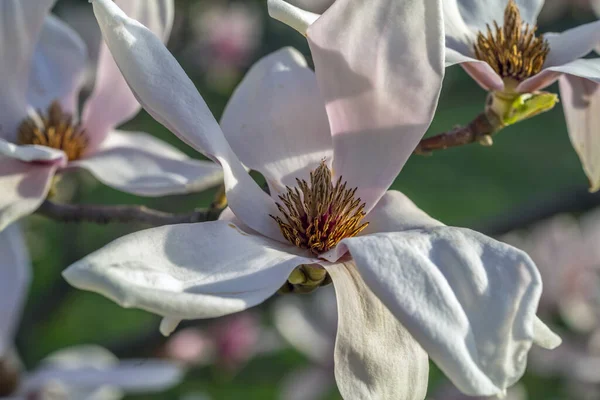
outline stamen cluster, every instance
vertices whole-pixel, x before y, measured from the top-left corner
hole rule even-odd
[[[355,198],[357,188],[348,189],[346,182],[342,183],[342,177],[333,185],[331,172],[324,160],[319,167],[310,173],[310,183],[297,179],[297,188],[286,187],[286,193],[278,197],[284,205],[276,204],[283,217],[270,215],[277,222],[285,239],[298,247],[309,250],[316,255],[326,252],[336,246],[342,239],[355,236],[368,226],[368,222],[360,224],[365,215],[365,203],[361,203],[361,198]]]
[[[479,31],[474,49],[476,58],[486,62],[503,78],[512,78],[518,81],[526,79],[540,72],[549,52],[549,44],[541,35],[537,38],[535,34],[537,27],[532,27],[522,21],[518,7],[514,0],[510,0],[505,10],[503,27],[499,27],[497,22],[493,21],[494,29],[487,25],[487,35]]]
[[[19,144],[24,145],[30,144],[50,147],[64,151],[70,161],[81,158],[87,146],[88,142],[85,131],[81,125],[73,122],[73,117],[70,113],[65,113],[58,101],[54,101],[48,108],[45,116],[40,110],[38,118],[30,117],[24,120],[19,127],[17,140]]]

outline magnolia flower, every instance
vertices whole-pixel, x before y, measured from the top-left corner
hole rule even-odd
[[[16,225],[11,225],[0,233],[0,322],[0,399],[7,395],[12,399],[53,399],[76,400],[87,399],[104,400],[121,398],[120,391],[135,392],[145,392],[162,391],[178,383],[182,377],[182,371],[176,364],[155,360],[130,360],[121,362],[106,350],[93,346],[81,346],[62,350],[44,360],[34,371],[20,375],[20,363],[12,351],[14,337],[28,289],[31,269],[25,246],[21,234]]]
[[[600,137],[598,131],[600,111],[600,58],[587,59],[582,58],[600,44],[600,21],[586,24],[559,34],[553,33],[536,36],[536,19],[545,0],[452,0],[443,2],[446,43],[446,67],[460,64],[479,85],[496,95],[498,109],[504,109],[518,98],[526,102],[531,96],[518,97],[523,94],[534,93],[559,80],[563,106],[571,140],[590,182],[591,191],[600,190]],[[269,0],[269,11],[271,15],[306,35],[308,27],[321,16],[291,5],[283,0]],[[530,112],[534,114],[542,109],[533,108]],[[509,116],[499,115],[502,120]],[[545,103],[539,107],[546,107]]]
[[[317,400],[325,398],[335,383],[334,378],[334,354],[337,319],[337,307],[334,289],[326,287],[321,289],[307,299],[306,296],[300,297],[292,295],[282,297],[276,301],[274,312],[274,324],[284,339],[296,349],[307,357],[312,364],[307,367],[293,372],[284,379],[280,399],[285,400]]]
[[[220,169],[212,163],[189,159],[181,152],[145,133],[127,133],[115,130],[116,126],[132,118],[139,110],[140,106],[123,79],[105,45],[101,47],[95,88],[83,108],[80,121],[75,115],[78,94],[86,61],[86,51],[82,41],[71,29],[57,19],[46,14],[55,0],[5,0],[1,6],[0,32],[3,45],[0,49],[0,168],[0,230],[17,219],[34,211],[47,196],[54,175],[69,168],[81,167],[89,170],[101,181],[117,189],[139,195],[154,196],[198,190],[219,182],[221,174]],[[165,40],[168,36],[172,19],[173,4],[171,0],[121,0],[127,11]]]
[[[335,286],[339,314],[335,354],[335,374],[340,391],[345,398],[423,399],[427,388],[428,354],[461,390],[470,394],[501,394],[522,375],[533,340],[552,348],[561,341],[534,316],[541,290],[540,275],[526,253],[470,230],[447,227],[424,213],[400,192],[387,190],[431,122],[439,94],[444,68],[440,1],[340,0],[309,31],[316,76],[299,53],[287,47],[264,58],[252,68],[229,102],[219,126],[188,77],[155,35],[120,10],[111,0],[93,0],[94,9],[106,41],[123,75],[146,110],[188,143],[222,165],[229,207],[219,221],[159,227],[125,236],[69,267],[63,275],[75,287],[100,293],[124,306],[140,308],[164,316],[160,330],[168,335],[182,319],[213,318],[258,305],[279,290],[309,291],[331,280]],[[271,196],[262,191],[243,166],[261,172],[268,182]]]

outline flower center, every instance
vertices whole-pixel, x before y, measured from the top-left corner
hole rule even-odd
[[[22,122],[18,129],[17,143],[21,145],[39,145],[57,149],[64,151],[70,161],[81,158],[87,146],[88,142],[84,128],[79,124],[73,122],[73,117],[70,113],[65,113],[58,101],[54,101],[48,108],[45,114],[39,110],[37,118],[33,117],[29,117]]]
[[[361,199],[354,197],[358,188],[346,189],[347,183],[340,177],[334,186],[331,173],[324,160],[320,166],[310,173],[310,183],[297,179],[297,187],[293,188],[286,187],[286,193],[278,197],[284,205],[276,203],[282,217],[271,216],[278,224],[285,239],[298,247],[310,250],[313,254],[318,255],[335,247],[342,239],[355,236],[368,226],[368,222],[360,223],[365,215],[365,203],[361,203]]]
[[[497,21],[493,21],[494,29],[487,25],[487,35],[479,31],[474,48],[476,58],[486,62],[503,78],[510,78],[520,81],[524,80],[540,72],[549,52],[549,45],[542,35],[536,37],[535,33],[537,29],[522,21],[518,7],[514,0],[509,0],[504,15],[504,25],[499,27]]]

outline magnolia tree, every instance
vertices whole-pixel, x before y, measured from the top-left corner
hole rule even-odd
[[[511,389],[524,374],[530,350],[538,346],[552,351],[562,340],[536,316],[542,292],[542,277],[533,260],[522,250],[469,229],[448,226],[425,213],[404,194],[390,188],[409,157],[474,142],[489,147],[500,130],[554,108],[560,96],[543,90],[557,80],[570,138],[594,192],[600,188],[600,59],[586,56],[600,45],[600,21],[558,33],[538,34],[536,21],[544,0],[407,0],[267,1],[268,13],[305,36],[312,58],[310,65],[298,50],[287,46],[266,55],[251,67],[230,98],[219,123],[189,77],[165,46],[174,18],[173,0],[92,0],[90,5],[102,35],[91,58],[81,37],[50,12],[55,0],[4,0],[0,5],[0,189],[0,300],[0,361],[9,365],[16,317],[20,313],[29,273],[28,259],[17,221],[34,212],[63,222],[143,222],[156,227],[126,235],[65,268],[62,275],[71,286],[103,295],[125,308],[139,308],[162,317],[160,332],[168,337],[183,321],[220,317],[255,307],[273,296],[284,296],[274,313],[278,331],[316,363],[314,368],[296,373],[284,386],[282,398],[311,398],[327,391],[333,381],[345,399],[426,399],[430,360],[445,374],[457,395],[521,397],[522,389]],[[109,356],[95,347],[54,357],[68,362],[69,374],[44,367],[19,385],[7,386],[1,394],[25,393],[52,375],[71,388],[70,374],[87,389],[105,384],[123,388],[161,389],[180,379],[178,373],[122,366]],[[58,178],[74,168],[85,168],[106,185],[134,195],[151,197],[198,192],[221,184],[211,207],[177,215],[138,206],[57,203]],[[435,114],[446,68],[458,64],[489,94],[480,114],[466,125],[423,139]],[[143,108],[170,132],[209,160],[199,161],[148,134],[116,129]],[[244,335],[219,334],[211,343],[240,364],[257,352],[258,331],[239,319]],[[165,348],[179,360],[198,360],[206,341],[194,334],[181,337]],[[97,62],[93,90],[80,97],[88,57]],[[317,296],[310,306],[284,299],[299,293]],[[260,173],[266,183],[261,187],[248,171]],[[15,371],[0,368],[0,382]]]

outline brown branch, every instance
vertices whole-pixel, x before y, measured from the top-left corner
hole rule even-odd
[[[458,127],[449,131],[430,137],[421,140],[414,151],[414,154],[424,155],[428,155],[435,150],[440,150],[464,145],[477,142],[485,146],[489,146],[493,144],[491,136],[502,129],[502,125],[498,117],[492,112],[483,112],[467,125],[463,127]]]
[[[134,222],[138,222],[156,226],[186,223],[192,223],[216,220],[220,210],[212,209],[199,209],[190,213],[182,214],[172,214],[148,208],[144,206],[127,206],[123,205],[111,206],[85,205],[60,204],[45,200],[35,213],[63,222],[88,222],[100,224],[105,224],[113,222],[125,223]]]

